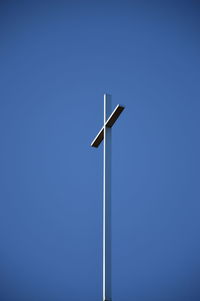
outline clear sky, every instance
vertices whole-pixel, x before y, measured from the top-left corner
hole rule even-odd
[[[105,92],[112,94],[114,108],[119,102],[127,107],[113,128],[112,178],[113,272],[113,301],[200,301],[199,281],[200,277],[200,190],[199,186],[200,172],[200,144],[199,140],[200,118],[200,4],[196,1],[0,1],[0,234],[0,301],[100,301],[102,296],[102,146],[97,149],[90,148],[90,144],[103,123],[103,96]]]

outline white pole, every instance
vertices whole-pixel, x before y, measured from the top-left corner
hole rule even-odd
[[[111,301],[112,296],[111,275],[111,128],[106,127],[106,122],[111,113],[111,95],[104,94],[104,145],[103,168],[103,301]]]

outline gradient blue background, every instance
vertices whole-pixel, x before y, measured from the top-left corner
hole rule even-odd
[[[200,191],[199,185],[200,173],[200,144],[199,140],[200,116],[200,6],[198,1],[53,1],[0,1],[0,10],[0,187],[0,301],[57,301],[61,300],[76,301],[102,301],[102,146],[98,149],[90,148],[90,143],[103,123],[103,92],[111,93],[113,97],[113,109],[118,102],[127,106],[113,129],[113,183],[113,301],[200,301]]]

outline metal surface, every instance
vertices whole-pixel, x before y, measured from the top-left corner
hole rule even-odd
[[[111,128],[107,127],[106,122],[108,118],[111,113],[111,96],[106,94],[104,96],[104,145],[103,168],[103,300],[111,300],[112,291],[111,280]]]
[[[112,301],[112,269],[111,262],[112,264],[111,251],[112,240],[111,221],[111,137],[111,129],[113,125],[118,118],[121,113],[124,109],[124,107],[118,104],[111,114],[111,95],[107,94],[104,94],[104,125],[90,145],[97,148],[104,139],[103,156],[103,301]]]
[[[106,125],[107,127],[111,128],[114,124],[115,122],[118,118],[124,109],[125,108],[121,105],[117,105],[115,109],[108,119],[107,118]],[[104,126],[103,126],[97,135],[94,139],[91,144],[92,147],[98,147],[102,141],[104,137]]]
[[[92,143],[91,144],[92,147],[98,147],[99,145],[102,141],[104,137],[104,127],[102,127],[102,128],[94,139]]]
[[[115,109],[108,119],[107,118],[106,125],[106,126],[110,128],[114,125],[115,121],[116,121],[124,109],[124,107],[120,105],[117,105]]]

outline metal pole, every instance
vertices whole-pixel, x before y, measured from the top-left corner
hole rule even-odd
[[[106,126],[106,122],[111,113],[111,95],[104,94],[104,145],[103,168],[103,301],[111,301],[112,294],[111,277],[111,128]]]

